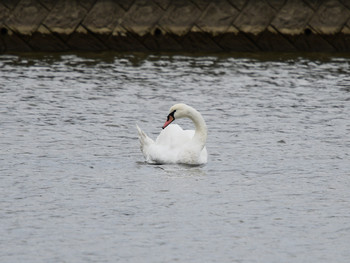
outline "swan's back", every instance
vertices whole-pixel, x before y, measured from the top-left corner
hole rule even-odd
[[[156,140],[156,144],[162,145],[166,146],[170,148],[178,148],[185,144],[189,143],[193,137],[195,132],[194,130],[183,130],[179,125],[175,124],[171,124],[165,129],[160,133]]]

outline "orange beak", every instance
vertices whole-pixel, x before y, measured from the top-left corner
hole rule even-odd
[[[169,114],[167,120],[163,126],[162,129],[166,128],[173,120],[174,122],[174,117],[173,116]]]

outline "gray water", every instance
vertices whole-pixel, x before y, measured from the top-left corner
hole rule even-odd
[[[76,54],[0,55],[0,262],[283,262],[350,262],[350,58],[326,55],[302,56],[261,54],[241,56],[229,55],[131,54],[102,53],[98,54]],[[159,133],[171,106],[178,102],[185,102],[200,111],[207,122],[209,133],[207,144],[209,159],[205,166],[153,165],[146,164],[140,151],[135,127],[136,123],[154,139]],[[191,121],[176,120],[183,128],[192,129]]]

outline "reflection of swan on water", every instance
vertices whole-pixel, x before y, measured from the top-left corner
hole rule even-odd
[[[148,163],[156,163],[160,164],[169,163],[176,163],[197,165],[207,163],[207,151],[205,146],[207,137],[207,129],[205,121],[199,112],[193,108],[185,104],[176,104],[170,108],[169,114],[161,132],[155,142],[150,138],[137,126],[139,138],[141,145],[141,150],[145,158]],[[183,130],[179,125],[170,123],[177,119],[186,117],[192,120],[195,126],[195,130]]]

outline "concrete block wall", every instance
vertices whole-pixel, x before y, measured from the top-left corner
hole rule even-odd
[[[98,51],[105,50],[128,51],[245,51],[300,51],[345,52],[350,51],[350,0],[0,0],[0,52],[23,51],[62,51],[81,50]]]

